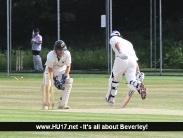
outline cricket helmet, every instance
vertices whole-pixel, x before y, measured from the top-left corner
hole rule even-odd
[[[114,32],[113,30],[110,36],[110,37],[115,36],[121,36],[121,35],[118,31],[114,30]]]
[[[54,49],[57,50],[67,50],[67,47],[64,41],[60,40],[58,40],[55,42]]]

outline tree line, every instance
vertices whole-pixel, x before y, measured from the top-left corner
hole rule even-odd
[[[68,46],[73,49],[94,49],[98,47],[105,47],[105,28],[101,28],[100,24],[101,20],[101,15],[105,14],[106,10],[106,0],[60,0],[60,35],[61,39],[65,41]],[[52,49],[54,43],[57,39],[57,0],[12,0],[12,49],[20,49],[27,50],[31,49],[30,41],[32,33],[33,28],[37,27],[40,29],[40,33],[43,37],[43,47],[50,49]],[[143,55],[149,50],[150,38],[149,32],[150,28],[150,0],[112,0],[112,26],[113,30],[119,30],[124,38],[130,40],[133,44],[139,56],[143,59],[146,55]],[[183,4],[181,0],[170,0],[166,1],[162,0],[162,6],[163,42],[164,40],[163,46],[165,47],[169,45],[164,45],[169,41],[165,41],[171,39],[171,43],[176,42],[182,42],[183,28],[182,20],[183,14],[182,7],[181,5]],[[1,29],[0,34],[1,39],[0,40],[1,51],[6,50],[7,40],[7,8],[7,0],[0,0],[0,16],[1,20],[0,29]],[[159,13],[158,8],[159,4],[159,0],[156,0],[157,16],[157,27],[159,23],[158,20]],[[158,50],[156,51],[158,56]],[[154,0],[151,1],[154,3]],[[158,27],[157,30],[158,33]]]

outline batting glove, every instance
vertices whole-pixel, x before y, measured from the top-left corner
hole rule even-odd
[[[31,40],[32,43],[36,43],[36,41],[34,38],[32,39]]]
[[[59,81],[57,76],[53,78],[55,87],[60,90],[61,89],[61,85]]]
[[[127,58],[129,57],[125,54],[122,54],[121,50],[117,56],[118,57],[122,59],[123,60],[129,59]]]
[[[136,73],[136,79],[141,82],[144,80],[145,76],[146,75],[142,72],[138,71]]]

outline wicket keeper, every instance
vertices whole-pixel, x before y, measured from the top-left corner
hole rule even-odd
[[[64,41],[60,40],[59,40],[55,42],[54,46],[54,50],[50,51],[47,55],[47,59],[45,65],[46,65],[45,72],[45,73],[49,73],[53,72],[53,78],[50,78],[54,80],[54,84],[57,89],[60,90],[60,95],[58,109],[69,109],[68,102],[70,94],[72,87],[73,80],[69,75],[71,67],[71,55],[69,51],[68,52],[67,47]],[[48,78],[47,76],[47,83],[49,83]]]

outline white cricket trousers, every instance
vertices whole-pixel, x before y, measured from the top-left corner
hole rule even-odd
[[[33,55],[33,59],[34,67],[35,70],[43,70],[42,60],[40,56],[41,55]]]
[[[124,60],[120,59],[122,58],[117,57],[115,58],[112,71],[114,76],[113,79],[114,82],[118,82],[122,79],[122,75],[124,74],[126,78],[128,84],[131,80],[136,80],[136,68],[137,64],[135,58],[131,56],[129,56],[128,59]]]

